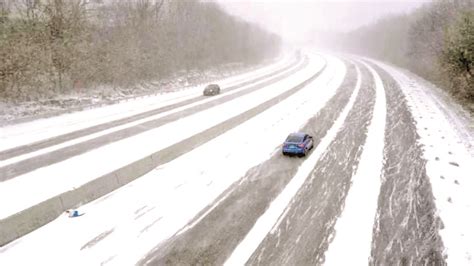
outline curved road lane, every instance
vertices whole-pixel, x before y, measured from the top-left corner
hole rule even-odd
[[[345,120],[344,126],[339,130],[336,137],[316,164],[311,174],[288,206],[280,221],[267,236],[251,257],[248,263],[262,265],[310,265],[321,264],[324,260],[324,253],[334,232],[334,226],[343,207],[346,196],[350,188],[353,175],[357,170],[358,164],[366,138],[367,129],[371,121],[375,100],[374,83],[372,77],[366,68],[359,65],[362,75],[362,84],[354,105]]]
[[[192,265],[197,264],[222,264],[241,240],[272,201],[289,182],[304,159],[297,159],[289,160],[281,155],[278,148],[276,153],[267,161],[249,170],[247,174],[236,184],[223,194],[226,199],[218,199],[219,204],[194,226],[161,244],[142,261],[143,264],[158,265],[167,264],[171,265],[178,264]],[[327,103],[301,130],[308,132],[314,136],[315,146],[321,140],[348,101],[355,84],[356,74],[355,66],[351,66],[348,70],[346,77],[334,96]],[[203,210],[204,214],[208,210]],[[195,219],[199,219],[200,215]]]

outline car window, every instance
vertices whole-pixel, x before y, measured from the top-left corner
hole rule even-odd
[[[295,135],[292,135],[288,136],[288,137],[286,141],[289,142],[301,142],[303,140],[303,136]]]

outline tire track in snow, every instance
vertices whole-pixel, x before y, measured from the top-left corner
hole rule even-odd
[[[257,84],[236,93],[230,95],[226,95],[218,99],[208,102],[174,113],[149,121],[147,121],[132,127],[123,129],[70,146],[39,155],[1,167],[0,168],[0,183],[42,167],[57,163],[100,147],[156,128],[165,124],[210,108],[216,105],[225,103],[242,96],[251,93],[283,79],[297,72],[309,64],[307,57],[301,65],[290,71],[269,80]],[[78,134],[73,137],[83,136],[111,127],[123,124],[152,115],[193,103],[188,101],[197,102],[205,98],[201,95],[200,97],[188,100],[180,103],[167,106],[137,115],[100,125],[68,134],[60,136],[56,141],[65,141],[64,136],[72,137],[71,134]],[[52,145],[47,140],[43,145]]]
[[[406,100],[395,80],[384,70],[375,65],[373,66],[381,76],[386,88],[387,100],[387,120],[384,156],[384,169],[375,224],[373,230],[372,250],[370,265],[388,264],[417,265],[445,265],[442,252],[443,244],[438,233],[442,225],[437,215],[430,181],[426,174],[426,162],[422,155],[422,148],[417,142],[419,138],[413,117],[407,106]]]
[[[343,127],[338,130],[337,134],[327,149],[318,160],[304,183],[288,205],[278,221],[247,262],[252,265],[310,265],[321,264],[324,259],[324,254],[333,235],[335,223],[344,205],[344,201],[350,186],[352,177],[357,168],[358,163],[366,137],[366,133],[372,117],[372,113],[375,101],[373,83],[372,78],[367,69],[361,68],[362,80],[360,89],[353,105],[344,121]]]
[[[334,227],[334,238],[325,254],[325,264],[330,265],[346,265],[350,264],[361,265],[367,263],[370,257],[373,222],[375,217],[377,206],[377,199],[379,195],[383,165],[384,144],[386,124],[386,99],[384,86],[380,77],[374,69],[367,64],[363,63],[370,71],[375,83],[375,101],[372,118],[369,126],[367,130],[367,135],[365,143],[361,144],[363,150],[360,156],[360,162],[355,173],[352,177],[350,188],[346,196],[343,210]]]
[[[147,257],[142,260],[141,264],[161,265],[166,264],[222,264],[239,242],[252,227],[255,222],[273,200],[284,188],[296,172],[303,159],[282,157],[279,148],[276,153],[267,161],[249,170],[243,178],[223,193],[222,197],[196,217],[197,224],[191,222],[192,227],[156,247]],[[301,130],[305,131],[314,136],[315,146],[319,143],[348,101],[355,84],[355,69],[350,67],[344,80],[334,95],[326,104]]]
[[[474,213],[474,184],[472,176],[474,172],[474,142],[469,129],[474,123],[453,101],[432,84],[404,70],[374,60],[374,62],[387,71],[396,81],[406,100],[407,105],[415,122],[417,132],[420,138],[416,140],[422,147],[423,157],[426,161],[426,174],[430,182],[437,214],[441,220],[441,227],[438,232],[444,246],[443,254],[445,261],[448,265],[474,265],[474,231],[472,226],[474,222],[474,217],[466,214]]]

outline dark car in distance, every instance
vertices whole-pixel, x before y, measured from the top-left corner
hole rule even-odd
[[[291,133],[286,139],[283,145],[282,151],[283,155],[296,155],[301,157],[307,155],[308,151],[312,149],[314,144],[312,136],[302,132],[299,132],[295,133]]]
[[[203,92],[204,97],[205,96],[209,96],[216,95],[220,93],[220,89],[219,85],[215,84],[210,84],[206,86]]]

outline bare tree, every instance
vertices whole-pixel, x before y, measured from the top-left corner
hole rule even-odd
[[[42,97],[56,93],[63,93],[76,87],[92,87],[98,85],[111,85],[115,87],[127,87],[139,83],[171,76],[179,72],[184,74],[213,68],[237,61],[244,63],[255,63],[277,53],[280,40],[255,26],[239,20],[227,14],[214,3],[191,0],[111,0],[107,1],[73,0],[13,0],[15,17],[7,14],[10,9],[1,4],[1,21],[9,22],[0,24],[4,33],[0,39],[0,56],[5,59],[0,66],[0,97],[21,99]]]

